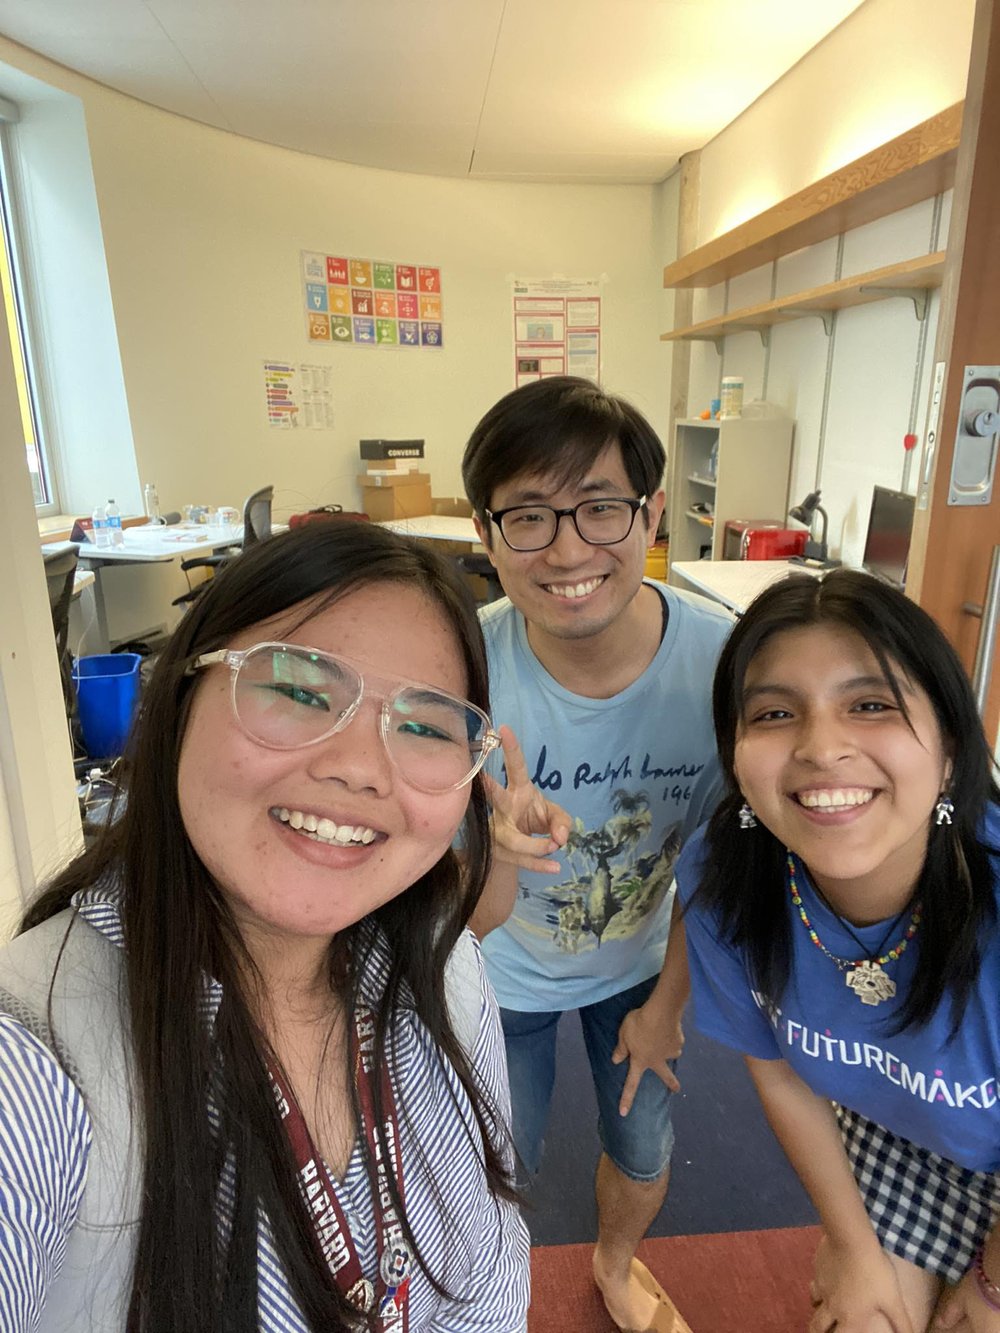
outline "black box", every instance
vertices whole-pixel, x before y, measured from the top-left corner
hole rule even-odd
[[[408,459],[406,458],[420,459],[424,458],[424,439],[407,440],[363,439],[360,443],[360,459],[372,461],[381,460]]]

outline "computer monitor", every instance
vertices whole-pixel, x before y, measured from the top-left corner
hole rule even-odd
[[[862,562],[864,569],[900,589],[904,588],[914,513],[915,501],[914,496],[879,486],[874,486],[868,529]]]

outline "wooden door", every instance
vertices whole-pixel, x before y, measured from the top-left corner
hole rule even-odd
[[[934,362],[945,367],[934,442],[925,441],[920,478],[927,480],[919,492],[907,591],[939,621],[972,673],[982,622],[970,609],[984,605],[993,550],[1000,541],[1000,469],[989,503],[955,507],[948,503],[957,426],[967,366],[1000,366],[1000,0],[978,0]],[[986,733],[995,744],[1000,724],[1000,668],[994,652],[992,680],[985,711]]]

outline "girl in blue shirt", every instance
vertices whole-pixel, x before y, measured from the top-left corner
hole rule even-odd
[[[697,1022],[707,1033],[743,1051],[771,1125],[817,1207],[824,1228],[812,1279],[812,1333],[922,1333],[929,1329],[1000,1333],[1000,1114],[1000,936],[997,907],[1000,825],[992,761],[962,664],[933,620],[903,595],[860,572],[836,571],[819,580],[796,576],[762,593],[737,625],[721,656],[714,686],[714,717],[729,794],[679,862]]]

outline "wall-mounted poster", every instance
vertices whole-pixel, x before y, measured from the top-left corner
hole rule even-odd
[[[334,425],[332,378],[332,367],[279,360],[265,360],[263,364],[265,393],[269,427],[281,429],[332,429]]]
[[[375,261],[365,258],[333,256],[316,252],[302,252],[302,267],[309,342],[373,347],[436,348],[443,347],[443,321],[440,268],[392,261]]]
[[[601,309],[600,280],[553,279],[515,280],[513,286],[513,319],[516,386],[554,375],[575,375],[598,381],[600,373]]]

